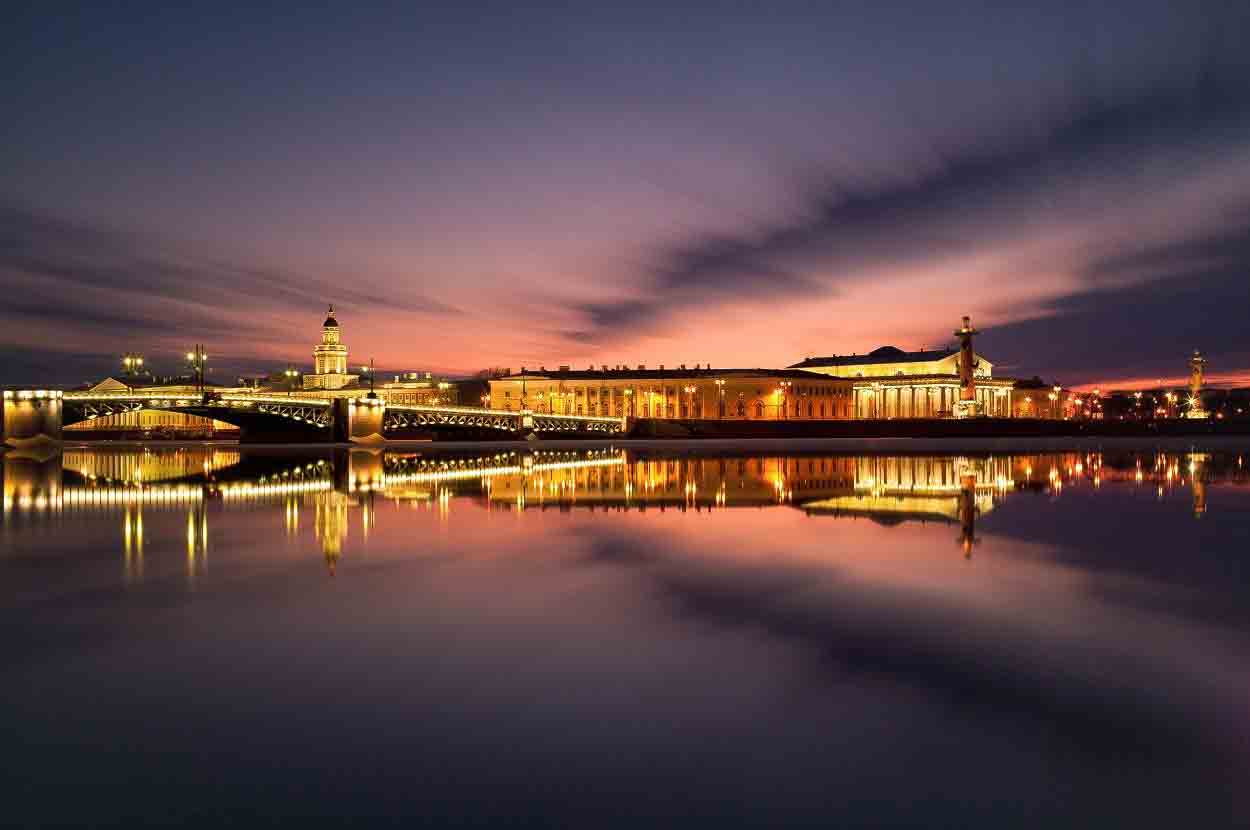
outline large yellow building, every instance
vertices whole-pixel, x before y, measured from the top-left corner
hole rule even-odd
[[[958,349],[906,351],[888,345],[865,355],[810,358],[785,369],[713,369],[709,367],[603,367],[574,370],[565,365],[555,370],[526,370],[489,380],[491,408],[549,413],[685,419],[748,419],[765,420],[812,419],[949,418],[960,393]],[[991,417],[1018,417],[1022,406],[1014,392],[1015,380],[992,378],[993,363],[977,355],[974,373],[980,411]]]

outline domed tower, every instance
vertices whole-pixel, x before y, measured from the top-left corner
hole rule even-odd
[[[347,372],[348,348],[342,343],[340,326],[334,315],[334,310],[331,304],[323,324],[322,340],[314,349],[314,373],[304,376],[304,384],[306,388],[336,389],[341,388],[357,378]]]

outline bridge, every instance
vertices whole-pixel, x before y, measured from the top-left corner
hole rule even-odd
[[[201,416],[238,426],[244,442],[295,443],[383,443],[387,441],[439,438],[511,440],[531,438],[591,438],[621,436],[627,431],[627,418],[617,417],[550,414],[457,406],[390,404],[378,397],[316,398],[240,393],[181,394],[156,391],[106,392],[62,392],[54,390],[6,390],[3,394],[3,443],[14,446],[62,440],[62,427],[106,416],[147,409],[169,411]]]

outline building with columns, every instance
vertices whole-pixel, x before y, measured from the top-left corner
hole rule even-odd
[[[654,418],[735,419],[852,418],[853,400],[848,381],[807,372],[779,369],[722,369],[678,367],[670,370],[662,366],[657,369],[595,368],[575,371],[566,366],[553,371],[524,369],[518,374],[489,379],[491,408],[512,410],[529,409],[537,413],[597,415]]]
[[[323,325],[322,341],[314,348],[314,372],[303,376],[303,385],[305,389],[333,390],[356,384],[359,375],[349,374],[347,366],[348,350],[341,338],[341,330],[331,305]]]
[[[958,348],[912,351],[886,345],[868,353],[809,358],[782,369],[713,369],[709,366],[658,368],[615,366],[526,370],[489,379],[491,408],[512,410],[529,409],[537,413],[622,416],[643,418],[796,420],[942,418],[972,414],[1004,418],[1043,415],[1041,402],[1034,402],[1035,389],[1021,394],[1014,379],[993,377],[993,363],[971,350],[971,322],[964,317],[965,354]]]

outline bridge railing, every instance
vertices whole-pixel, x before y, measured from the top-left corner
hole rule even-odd
[[[477,407],[469,407],[450,405],[388,404],[386,406],[387,410],[435,413],[450,413],[472,415],[480,415],[501,416],[519,418],[521,413],[515,411]]]

